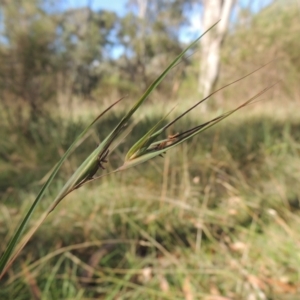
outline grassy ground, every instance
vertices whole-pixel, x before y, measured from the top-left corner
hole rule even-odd
[[[243,111],[167,154],[164,159],[160,157],[147,164],[87,185],[68,196],[50,216],[34,236],[1,283],[0,299],[183,299],[187,300],[200,299],[212,300],[241,299],[299,299],[300,295],[300,212],[300,119],[295,105],[290,109],[280,106],[277,110],[268,102]],[[75,121],[33,124],[24,134],[13,134],[5,126],[2,132],[2,149],[0,167],[1,184],[0,237],[2,251],[16,225],[33,200],[45,174],[84,125],[76,119]],[[113,114],[101,123],[65,166],[59,179],[55,182],[40,208],[50,202],[55,192],[63,183],[63,179],[96,144],[119,118]],[[159,116],[150,113],[151,117],[142,119],[139,130],[135,129],[128,139],[129,143],[123,145],[110,158],[107,169],[111,170],[118,163],[128,146],[142,134]],[[199,123],[198,116],[194,115],[179,124],[178,128],[188,128]]]

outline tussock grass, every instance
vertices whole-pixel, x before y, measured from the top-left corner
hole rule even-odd
[[[90,123],[75,139],[53,168],[48,178],[42,187],[30,208],[22,221],[16,230],[0,258],[0,278],[2,278],[35,232],[63,199],[71,193],[87,183],[103,177],[95,175],[99,169],[105,169],[104,164],[108,162],[108,157],[124,137],[129,133],[130,129],[129,123],[137,110],[141,106],[168,74],[180,61],[185,54],[210,30],[217,25],[218,21],[179,54],[149,86],[141,97],[131,106],[127,112],[118,123],[99,144],[94,151],[90,153],[73,173],[56,196],[50,206],[41,215],[39,219],[33,227],[21,238],[38,205],[41,201],[59,170],[67,158],[83,139],[91,127],[104,115],[124,98],[119,99],[107,108]],[[260,96],[277,84],[275,83],[265,88],[234,109],[226,112],[208,121],[196,126],[161,139],[161,135],[167,132],[168,129],[194,109],[219,91],[234,84],[251,75],[263,67],[260,68],[246,75],[223,86],[196,103],[174,119],[165,125],[162,124],[170,113],[166,114],[163,118],[150,129],[137,141],[132,145],[125,156],[123,164],[111,173],[119,172],[136,166],[146,162],[158,156],[162,156],[169,150],[181,144],[218,123],[231,115],[237,111],[251,104]]]
[[[48,190],[50,184],[62,164],[82,141],[86,133],[103,114],[87,126],[76,122],[61,124],[59,133],[55,133],[55,126],[33,122],[23,137],[16,136],[25,148],[14,147],[14,138],[5,145],[5,154],[12,160],[9,152],[15,151],[18,168],[3,163],[3,203],[0,218],[3,240],[0,269],[4,278],[0,296],[9,299],[217,299],[262,299],[299,295],[299,259],[297,255],[299,231],[292,228],[298,225],[299,195],[299,130],[300,125],[297,118],[284,118],[280,120],[259,115],[236,120],[208,131],[204,131],[251,103],[273,86],[268,87],[226,112],[220,111],[218,116],[204,115],[208,119],[199,120],[199,114],[195,113],[196,107],[215,93],[193,105],[187,104],[179,114],[171,112],[161,115],[156,111],[150,114],[148,119],[142,114],[136,127],[128,138],[128,145],[122,144],[121,138],[136,120],[131,117],[195,42],[175,59],[121,118],[117,114],[105,118],[96,132],[100,132],[100,143],[95,146],[95,133],[91,133],[87,142],[81,144],[77,150],[79,155],[64,166],[63,174],[73,174],[66,182],[62,179]],[[37,172],[40,161],[44,167],[45,152],[50,161],[54,156],[62,157],[48,175],[41,178],[42,168]],[[22,202],[16,210],[16,202],[12,205],[8,204],[16,189],[20,199],[33,198],[33,204],[28,208],[28,202]],[[33,197],[26,189],[34,179],[38,179],[36,185],[42,187],[37,197]],[[10,183],[15,176],[24,177],[24,171],[32,166],[32,171],[20,185]],[[109,174],[105,179],[95,174],[106,163]],[[12,254],[27,224],[32,228]],[[46,153],[43,147],[48,141],[54,141]],[[137,167],[129,173],[117,173],[133,166]],[[244,77],[225,85],[221,90],[239,81]],[[108,159],[116,143],[119,147]],[[68,142],[69,137],[73,144],[67,149]],[[13,226],[22,220],[17,230]],[[60,209],[51,214],[58,204]],[[32,164],[21,166],[27,160]],[[32,150],[32,144],[39,145]]]
[[[257,299],[263,295],[271,299],[296,299],[299,295],[299,204],[299,178],[300,172],[299,131],[300,123],[289,119],[284,121],[263,117],[259,114],[232,120],[209,130],[187,143],[169,152],[164,159],[159,157],[128,172],[107,177],[83,187],[62,202],[59,211],[49,217],[33,237],[2,284],[0,298],[11,299],[31,299],[35,293],[49,299],[108,299],[115,297],[123,299],[203,299],[217,299],[217,295],[233,299],[246,299],[251,295]],[[1,210],[2,237],[7,231],[13,233],[13,226],[29,205],[24,202],[17,211],[12,207]],[[197,123],[192,119],[181,122],[178,126],[187,128]],[[151,125],[151,119],[145,120],[145,128]],[[142,132],[134,131],[137,138]],[[5,204],[11,200],[8,195]],[[50,194],[45,200],[50,201]]]

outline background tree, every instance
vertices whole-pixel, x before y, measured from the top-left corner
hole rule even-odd
[[[174,1],[159,0],[157,1],[128,1],[129,12],[121,20],[121,25],[118,33],[118,37],[121,45],[124,49],[124,53],[120,59],[121,69],[128,72],[127,76],[124,71],[124,77],[131,81],[136,80],[141,81],[140,88],[143,89],[156,77],[160,71],[160,65],[167,61],[169,56],[177,54],[181,51],[183,46],[180,41],[180,31],[182,26],[188,22],[187,16],[183,12],[189,8],[191,1],[184,1],[180,0]],[[165,92],[172,90],[172,82],[173,78],[171,75],[168,80],[162,86]]]
[[[55,97],[56,77],[54,75],[57,70],[57,62],[55,54],[55,39],[56,19],[50,17],[43,8],[41,1],[35,1],[20,1],[21,3],[12,2],[2,5],[4,31],[2,36],[1,53],[1,66],[0,70],[1,82],[1,90],[4,100],[7,96],[14,102],[16,106],[26,104],[31,118],[36,119],[41,112],[44,104]],[[23,109],[18,109],[19,119],[22,120],[21,113]]]
[[[210,93],[218,78],[220,66],[220,57],[221,47],[228,29],[229,21],[234,2],[234,0],[203,0],[202,17],[202,25],[203,31],[210,27],[213,24],[220,20],[219,25],[205,35],[201,41],[201,46],[199,80],[199,91],[201,95],[206,96]]]
[[[64,64],[68,66],[68,70],[72,77],[71,83],[73,92],[89,95],[99,81],[102,74],[97,70],[102,63],[109,58],[106,56],[106,52],[111,43],[110,36],[116,24],[116,15],[115,13],[102,10],[95,12],[87,7],[74,9],[64,12],[61,16],[61,21],[59,27],[59,39],[61,47],[61,55],[64,61]]]

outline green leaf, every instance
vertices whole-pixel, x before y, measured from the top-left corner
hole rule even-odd
[[[157,134],[154,134],[155,131],[158,127],[167,117],[173,110],[174,108],[167,114],[149,130],[145,135],[132,146],[126,155],[125,160],[129,160],[135,157],[142,155],[154,140],[156,138]]]

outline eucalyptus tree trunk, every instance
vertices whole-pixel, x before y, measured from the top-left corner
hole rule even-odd
[[[203,0],[204,8],[202,18],[202,29],[204,31],[215,23],[220,20],[217,26],[203,37],[200,44],[201,49],[200,60],[199,85],[198,83],[199,92],[203,97],[207,96],[212,90],[217,81],[220,67],[220,51],[228,26],[231,11],[235,0]]]
[[[138,8],[139,8],[138,15],[140,19],[141,24],[139,40],[139,62],[143,79],[143,85],[144,83],[143,89],[145,89],[147,85],[146,65],[145,56],[145,42],[144,38],[145,36],[145,32],[147,12],[148,0],[137,0]]]

